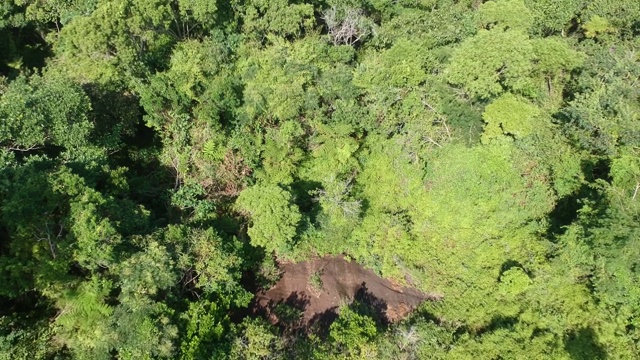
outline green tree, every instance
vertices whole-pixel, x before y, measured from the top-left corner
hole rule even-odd
[[[553,38],[533,38],[527,33],[532,24],[532,14],[522,1],[491,1],[482,5],[479,11],[478,20],[483,28],[474,36],[463,41],[453,53],[445,72],[446,79],[452,84],[462,86],[470,96],[481,99],[489,99],[505,91],[532,97],[539,97],[545,87],[550,97],[554,83],[553,80],[561,76],[563,72],[572,70],[581,65],[581,55],[567,46],[566,42]],[[560,86],[561,82],[555,86]]]
[[[369,356],[375,356],[374,349],[370,344],[377,334],[377,330],[373,319],[365,315],[360,314],[350,308],[345,306],[340,310],[340,314],[338,318],[330,327],[330,331],[329,335],[334,348],[333,350],[336,355],[343,358],[366,358]]]
[[[301,4],[286,0],[267,1],[263,0],[252,0],[242,5],[243,33],[248,34],[257,41],[262,41],[270,34],[285,37],[298,37],[313,29],[315,24],[314,13],[314,8],[312,4]]]
[[[498,98],[486,107],[483,117],[486,123],[482,137],[483,142],[489,142],[495,138],[500,138],[504,135],[509,135],[515,138],[522,138],[532,133],[538,126],[544,126],[544,123],[540,124],[541,120],[536,118],[540,112],[538,108],[524,99],[519,98],[510,93],[506,93]]]
[[[89,99],[79,86],[64,78],[50,73],[43,76],[34,75],[30,78],[21,77],[7,85],[0,86],[0,117],[4,120],[0,133],[0,141],[5,149],[13,151],[26,151],[35,149],[48,145],[60,146],[72,150],[77,150],[86,145],[87,138],[93,126],[88,118],[88,113],[91,108]]]
[[[254,360],[259,360],[273,358],[280,358],[282,355],[283,345],[283,341],[276,333],[275,329],[262,319],[257,319],[245,318],[242,323],[237,326],[234,332],[234,336],[230,356],[231,359]]]
[[[534,86],[528,76],[533,67],[531,62],[534,57],[534,50],[525,33],[517,30],[509,30],[505,31],[499,28],[489,30],[480,30],[477,35],[464,41],[455,51],[446,70],[447,79],[453,84],[462,86],[471,96],[484,99],[495,96],[509,89],[517,93],[529,94]]]
[[[165,62],[169,49],[180,36],[173,30],[172,25],[176,22],[171,0],[148,1],[128,0],[119,0],[114,2],[99,2],[94,11],[75,17],[64,26],[53,42],[54,50],[57,54],[55,67],[82,82],[117,83],[128,83],[132,76],[142,76],[146,70],[161,67]]]
[[[518,30],[526,32],[531,28],[533,21],[533,17],[531,11],[525,4],[523,0],[493,0],[482,3],[478,10],[478,21],[483,28],[496,28]]]
[[[264,247],[269,253],[274,251],[281,255],[286,255],[296,235],[297,226],[302,217],[296,205],[292,203],[292,198],[289,192],[277,185],[259,183],[244,190],[237,199],[236,207],[250,216],[251,222],[248,232],[252,245]]]
[[[226,313],[229,304],[205,300],[189,304],[188,310],[180,316],[187,322],[186,333],[181,337],[183,338],[180,349],[180,359],[191,360],[223,356],[223,349],[227,347],[225,343],[229,331],[230,323],[230,319]]]
[[[560,1],[552,0],[526,0],[525,4],[532,12],[534,17],[534,21],[532,29],[536,32],[545,35],[556,34],[565,34],[569,32],[571,21],[575,19],[579,16],[580,10],[586,3],[582,0],[564,0]]]

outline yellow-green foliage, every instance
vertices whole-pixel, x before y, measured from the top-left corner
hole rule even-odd
[[[523,0],[492,0],[482,3],[478,10],[478,21],[483,28],[491,28],[495,27],[505,29],[521,30],[525,32],[529,30],[533,22],[533,17],[531,12],[525,4]]]
[[[254,246],[259,246],[263,247],[268,251],[285,251],[290,244],[296,234],[296,228],[301,216],[296,206],[291,203],[291,194],[287,191],[277,185],[259,183],[244,190],[239,196],[236,204],[239,210],[243,211],[249,214],[251,219],[251,225],[249,226],[248,233]]]
[[[615,28],[611,26],[610,22],[607,19],[597,15],[594,15],[591,19],[584,23],[583,27],[585,34],[588,38],[594,38],[600,34],[604,34],[615,31]]]
[[[488,30],[480,30],[477,35],[464,41],[455,51],[446,70],[446,78],[453,84],[461,86],[472,96],[485,99],[502,93],[505,88],[522,93],[528,93],[532,87],[531,80],[527,77],[533,68],[532,61],[535,55],[533,47],[525,33],[517,30],[503,30],[499,28]]]
[[[545,125],[544,120],[536,118],[541,113],[538,108],[524,99],[517,97],[510,93],[506,93],[495,100],[484,109],[483,118],[486,123],[482,137],[483,143],[489,143],[493,139],[501,139],[505,135],[517,138],[522,138],[531,134],[537,127],[541,127]]]

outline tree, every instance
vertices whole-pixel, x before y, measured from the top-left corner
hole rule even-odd
[[[537,236],[539,229],[538,221],[543,218],[553,209],[555,199],[545,176],[546,169],[536,163],[509,142],[498,142],[487,145],[471,148],[451,146],[443,152],[437,150],[427,164],[425,179],[425,193],[420,197],[413,195],[420,205],[409,210],[411,228],[409,232],[414,240],[399,257],[399,263],[410,269],[426,267],[430,268],[427,272],[411,271],[414,281],[420,281],[425,290],[445,294],[446,306],[438,308],[439,315],[451,322],[463,321],[473,329],[481,329],[490,324],[492,318],[513,316],[523,304],[520,300],[508,300],[496,292],[500,282],[500,274],[517,263],[526,271],[534,273],[541,267],[548,250],[548,243]],[[412,254],[432,254],[433,260],[428,260],[423,256]],[[481,306],[483,311],[473,311]]]
[[[311,31],[315,24],[313,4],[300,4],[286,0],[267,1],[265,0],[251,0],[242,7],[243,33],[250,34],[252,39],[260,44],[269,35],[274,35],[284,37],[299,37]]]
[[[78,357],[90,357],[100,359],[107,359],[110,351],[114,345],[112,330],[109,326],[110,318],[113,313],[113,308],[105,303],[112,286],[110,282],[94,277],[88,281],[81,283],[77,288],[66,291],[56,304],[59,310],[55,320],[55,333],[61,342],[70,349],[72,353]]]
[[[605,155],[616,154],[619,148],[624,147],[637,142],[639,132],[637,126],[637,102],[632,99],[637,95],[637,90],[630,80],[637,74],[636,60],[628,56],[635,50],[635,45],[622,42],[616,44],[615,48],[603,48],[588,40],[584,45],[584,50],[588,57],[584,65],[584,69],[578,78],[573,97],[561,111],[565,133],[582,148],[594,154]]]
[[[522,1],[505,0],[497,2],[491,1],[483,4],[479,10],[478,21],[482,27],[475,36],[467,39],[455,50],[445,71],[446,78],[452,84],[462,86],[470,96],[480,99],[489,99],[506,91],[534,98],[541,97],[542,90],[545,86],[549,96],[553,90],[551,80],[561,75],[563,71],[570,71],[581,65],[581,55],[570,49],[565,42],[554,38],[542,38],[532,39],[527,33],[532,24],[531,13]],[[541,72],[543,76],[535,75]]]
[[[246,189],[241,193],[236,202],[237,208],[250,216],[251,224],[247,232],[251,240],[251,245],[264,247],[267,252],[275,252],[285,256],[296,234],[297,225],[302,218],[298,209],[292,202],[291,194],[277,185],[259,183]]]
[[[536,119],[540,112],[536,106],[523,99],[517,97],[510,93],[506,93],[498,98],[486,107],[483,116],[486,124],[482,138],[484,142],[489,142],[495,138],[499,138],[503,135],[512,136],[515,138],[522,138],[534,132],[537,127],[544,126],[542,120]],[[537,122],[542,124],[535,124]]]
[[[543,35],[560,34],[567,34],[570,27],[571,21],[575,19],[579,16],[580,9],[584,6],[585,2],[582,0],[565,0],[561,1],[551,0],[526,0],[525,4],[533,12],[534,20],[532,30]]]
[[[523,0],[493,0],[482,3],[477,12],[478,20],[482,28],[499,28],[505,30],[509,29],[514,30],[527,31],[531,28],[533,21],[533,17],[531,11],[525,4]]]
[[[464,41],[455,51],[446,70],[446,78],[453,84],[462,86],[471,96],[483,99],[487,99],[497,95],[509,89],[517,93],[530,94],[533,89],[533,84],[528,76],[533,68],[531,61],[534,57],[534,50],[525,33],[517,30],[503,30],[499,28],[488,30],[481,29],[477,35]]]
[[[345,44],[351,46],[365,39],[372,31],[373,24],[365,17],[363,9],[346,8],[338,8],[334,7],[324,10],[322,17],[328,30],[329,40],[335,45]]]
[[[371,347],[367,345],[377,336],[377,331],[374,320],[366,315],[361,315],[349,307],[343,307],[338,318],[330,327],[330,338],[334,347],[333,352],[343,358],[364,358],[366,355],[374,357],[375,353],[371,353]]]
[[[276,358],[280,356],[283,346],[282,339],[277,336],[274,328],[267,323],[262,319],[257,319],[245,318],[241,324],[235,329],[231,352],[231,359],[254,360],[259,360],[271,358]]]
[[[13,151],[29,151],[48,145],[60,146],[73,151],[87,145],[86,141],[92,128],[88,115],[91,105],[88,98],[79,86],[65,78],[50,73],[43,76],[34,75],[30,78],[20,77],[8,85],[0,87],[0,115],[4,120],[0,133],[0,141],[5,149]]]
[[[207,300],[199,302],[190,303],[188,310],[180,316],[187,323],[180,349],[181,354],[180,358],[186,360],[192,360],[206,358],[216,356],[223,356],[223,349],[227,347],[225,339],[230,330],[230,319],[226,313],[229,303],[214,302]]]
[[[120,0],[113,2],[100,2],[92,12],[75,17],[63,27],[53,43],[54,50],[57,55],[55,67],[81,82],[116,83],[129,84],[133,77],[142,76],[146,71],[164,67],[169,50],[180,36],[171,30],[174,20],[173,1],[167,0],[142,1],[136,0]]]

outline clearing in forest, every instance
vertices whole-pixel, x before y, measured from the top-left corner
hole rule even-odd
[[[270,289],[257,292],[254,304],[254,311],[266,315],[272,323],[286,321],[278,310],[279,305],[285,304],[300,311],[302,315],[289,326],[309,329],[313,327],[327,328],[337,317],[340,305],[348,304],[357,299],[368,305],[380,320],[388,323],[400,320],[426,300],[437,300],[438,297],[428,295],[413,288],[400,286],[378,276],[371,270],[363,267],[354,261],[347,261],[343,256],[333,257],[329,256],[308,261],[281,264],[282,278]]]

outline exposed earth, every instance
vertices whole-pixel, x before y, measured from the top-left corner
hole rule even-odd
[[[280,304],[285,304],[300,311],[302,315],[294,320],[293,327],[310,329],[317,326],[325,328],[338,316],[339,306],[352,303],[356,298],[369,306],[380,320],[388,323],[398,321],[407,315],[425,300],[439,300],[437,296],[428,295],[413,288],[401,286],[380,277],[371,270],[363,267],[354,261],[349,261],[341,257],[327,257],[296,263],[281,263],[282,278],[269,290],[257,292],[254,304],[254,311],[263,314],[273,323],[288,321],[282,313]]]

